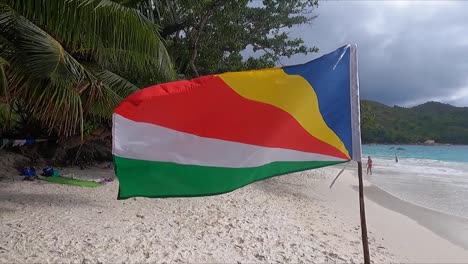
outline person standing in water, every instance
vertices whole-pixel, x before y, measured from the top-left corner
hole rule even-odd
[[[367,172],[368,176],[370,171],[370,175],[372,175],[372,162],[373,162],[370,156],[368,156],[368,159],[366,164],[367,166]]]

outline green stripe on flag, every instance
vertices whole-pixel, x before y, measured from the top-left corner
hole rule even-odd
[[[174,197],[189,197],[215,195],[229,192],[254,182],[268,178],[288,173],[323,167],[342,163],[348,161],[318,161],[296,162],[274,162],[259,167],[237,168],[213,167],[180,164],[168,162],[161,162],[131,159],[114,156],[116,174],[120,183],[118,199],[125,199],[133,197],[147,197],[151,198]]]

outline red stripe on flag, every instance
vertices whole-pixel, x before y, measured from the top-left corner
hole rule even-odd
[[[204,137],[268,147],[282,148],[322,154],[347,159],[346,155],[334,147],[312,136],[288,113],[274,106],[242,97],[233,90],[217,76],[205,76],[189,81],[181,81],[152,86],[131,95],[126,99],[115,109],[115,113],[134,121],[154,124],[176,130]]]

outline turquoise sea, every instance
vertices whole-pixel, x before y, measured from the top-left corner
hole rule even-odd
[[[363,163],[365,164],[367,156],[371,156],[373,163],[373,175],[366,176],[369,181],[391,194],[409,202],[422,206],[447,213],[468,218],[468,146],[432,146],[410,145],[363,145]],[[395,162],[395,156],[400,160]]]

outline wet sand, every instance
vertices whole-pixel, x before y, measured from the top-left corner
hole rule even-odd
[[[419,224],[429,229],[438,235],[463,248],[468,251],[468,219],[457,216],[451,215],[416,205],[398,198],[375,186],[370,186],[365,188],[365,195],[371,200],[388,209],[405,215],[417,222]],[[353,188],[357,191],[357,187]]]

